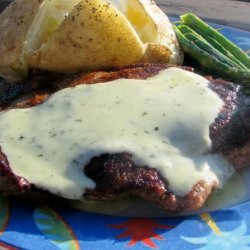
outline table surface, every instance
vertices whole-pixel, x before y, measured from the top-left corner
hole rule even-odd
[[[187,0],[189,1],[181,0],[155,0],[160,6],[168,15],[175,16],[189,12],[192,12],[196,14],[200,17],[208,21],[230,26],[236,27],[242,29],[250,31],[250,0],[211,0],[207,1],[195,0]],[[0,0],[0,11],[6,6],[7,6],[10,0]]]
[[[190,12],[197,14],[201,18],[211,22],[234,27],[250,31],[250,0],[214,0],[204,1],[198,0],[187,0],[189,1],[181,0],[156,0],[156,1],[164,11],[166,14],[171,15],[178,16],[185,13]]]

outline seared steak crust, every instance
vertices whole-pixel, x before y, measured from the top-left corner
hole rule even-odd
[[[183,197],[179,197],[168,191],[168,182],[160,174],[156,169],[145,166],[136,166],[132,160],[132,156],[126,153],[122,154],[104,154],[98,157],[93,158],[89,164],[85,168],[85,174],[96,182],[96,188],[93,190],[87,190],[84,197],[89,200],[103,200],[114,199],[120,196],[128,194],[132,194],[158,205],[160,207],[172,212],[178,212],[184,210],[193,210],[201,207],[208,196],[216,185],[214,182],[201,181],[194,186],[192,191],[187,195]]]
[[[243,168],[249,166],[250,160],[250,98],[242,94],[241,87],[235,84],[221,80],[214,80],[211,78],[209,78],[210,82],[210,87],[224,100],[225,104],[219,115],[215,121],[210,128],[210,137],[212,141],[212,153],[219,153],[223,154],[226,159],[233,165],[235,169]]]
[[[94,157],[84,170],[87,176],[95,181],[97,187],[93,190],[88,190],[84,195],[85,198],[91,200],[109,200],[127,194],[136,195],[156,204],[165,209],[174,212],[178,212],[184,210],[191,210],[201,207],[217,183],[202,180],[194,186],[192,191],[184,197],[179,197],[168,191],[168,180],[164,179],[156,169],[145,166],[136,166],[132,160],[132,156],[126,153],[120,154],[104,154],[98,157]],[[247,99],[241,92],[240,88],[235,84],[219,80],[214,80],[210,78],[210,88],[214,90],[225,102],[225,106],[216,120],[210,129],[210,137],[212,141],[212,152],[222,154],[237,168],[244,167],[250,160],[248,147],[249,135],[249,130],[247,124],[250,124],[246,118],[246,114],[250,114],[250,106]],[[71,87],[81,84],[91,84],[108,81],[120,78],[143,79],[147,78],[156,74],[161,70],[167,67],[163,65],[146,65],[144,64],[125,67],[87,74],[82,74],[69,77],[59,76],[48,79],[40,76],[32,78],[33,86],[26,85],[22,84],[16,87],[12,86],[6,92],[7,86],[0,95],[0,101],[2,109],[6,109],[15,107],[24,108],[36,105],[45,101],[51,93],[66,87]],[[0,150],[0,169],[2,177],[0,179],[0,189],[4,192],[10,194],[15,194],[40,195],[41,191],[24,179],[17,177],[11,172],[7,157]],[[26,97],[24,93],[30,93]],[[32,93],[27,89],[31,88]],[[190,68],[184,68],[190,70]]]

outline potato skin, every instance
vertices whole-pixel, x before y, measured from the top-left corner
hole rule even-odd
[[[137,0],[138,2],[146,12],[148,15],[148,17],[152,19],[155,26],[155,30],[157,31],[157,39],[152,43],[148,43],[145,53],[144,58],[144,62],[157,63],[163,63],[175,65],[182,65],[184,57],[184,54],[180,47],[172,25],[169,19],[163,11],[158,7],[154,1],[150,0]]]
[[[26,73],[26,67],[23,63],[22,53],[23,47],[26,41],[26,37],[30,26],[43,0],[20,0],[13,2],[1,13],[0,18],[0,75],[7,80],[11,81],[15,81],[23,78]]]
[[[41,49],[37,50],[30,56],[28,61],[29,67],[58,72],[72,73],[79,71],[89,71],[98,70],[102,68],[132,64],[141,61],[144,53],[144,46],[136,33],[126,18],[121,14],[112,6],[100,0],[83,0],[73,10],[50,39],[47,44],[44,44]]]

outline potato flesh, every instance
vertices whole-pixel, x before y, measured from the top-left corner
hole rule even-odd
[[[173,33],[172,26],[163,12],[150,0],[64,0],[17,0],[12,7],[10,13],[18,13],[13,16],[23,15],[27,17],[27,23],[21,24],[17,32],[13,32],[14,30],[12,21],[9,17],[10,36],[7,31],[8,27],[2,32],[0,32],[4,36],[0,38],[0,53],[2,60],[0,63],[0,75],[9,80],[19,80],[25,77],[29,68],[37,68],[44,70],[67,73],[81,71],[98,70],[107,67],[119,66],[141,62],[181,64],[182,60],[179,51],[178,43]],[[86,15],[79,17],[80,21],[73,22],[74,13],[78,15],[73,7],[80,3],[93,6],[89,12],[80,11],[80,15]],[[98,23],[88,20],[94,18],[96,13],[89,13],[94,10],[98,12],[103,11]],[[108,8],[101,9],[100,7],[107,3],[111,3],[112,15]],[[14,37],[12,43],[7,42],[9,37]],[[89,27],[81,27],[83,22]],[[0,17],[5,21],[6,15]],[[8,43],[11,45],[12,47],[8,50]],[[13,42],[16,49],[12,49]],[[117,23],[117,15],[120,22]],[[84,38],[79,40],[79,37]]]
[[[29,57],[29,67],[58,72],[71,73],[81,71],[89,71],[98,70],[107,67],[119,66],[141,62],[145,48],[135,31],[127,19],[111,5],[99,0],[94,0],[90,1],[84,0],[78,4],[55,32],[52,37]]]
[[[32,50],[40,48],[31,55],[28,62],[30,67],[40,68],[38,69],[60,72],[66,72],[70,73],[80,71],[98,70],[107,67],[118,66],[140,62],[181,64],[183,60],[183,55],[180,50],[173,28],[167,17],[156,5],[152,0],[104,0],[85,1],[73,0],[74,3],[70,5],[67,0],[61,1],[66,5],[61,9],[69,11],[77,3],[96,6],[91,8],[96,11],[93,13],[89,13],[82,11],[80,15],[87,15],[81,21],[89,25],[92,30],[84,28],[77,27],[77,22],[72,22],[67,18],[68,25],[63,25],[63,15],[60,20],[54,18],[53,12],[47,18],[49,25],[44,25],[51,28],[46,30],[45,34],[40,40],[44,42]],[[122,27],[114,27],[121,33],[123,43],[117,44],[114,40],[119,39],[119,35],[115,36],[111,32],[107,41],[103,42],[101,38],[106,36],[105,32],[100,31],[100,27],[105,31],[110,32],[110,28],[105,28],[101,21],[99,24],[89,22],[88,18],[95,18],[96,12],[104,11],[105,13],[102,18],[105,24],[107,18],[104,16],[109,16],[107,9],[101,10],[100,6],[105,2],[110,4],[117,16],[124,19],[118,23]],[[72,54],[66,53],[65,55],[70,60],[66,60],[57,53],[51,50],[60,50],[66,40],[67,45],[64,49]],[[93,35],[98,44],[93,44],[89,47],[89,41],[84,38],[93,32],[97,32]],[[75,32],[71,32],[72,28],[76,30],[83,39],[79,42],[77,38],[69,39],[69,36],[75,36]],[[59,0],[54,0],[51,9],[52,10],[56,9]],[[82,51],[78,48],[68,48],[74,45],[80,45]],[[116,26],[116,21],[114,17],[114,21],[109,24],[112,26]],[[108,45],[104,43],[109,43],[113,45],[113,49]],[[135,44],[132,52],[130,44]],[[62,30],[67,26],[68,31]],[[64,34],[64,39],[59,33]],[[120,29],[125,29],[122,33]],[[64,28],[60,27],[61,23]],[[49,41],[51,37],[53,41]],[[117,49],[117,53],[113,52]],[[60,11],[55,12],[60,14]],[[87,47],[87,50],[82,47]],[[108,54],[112,51],[111,55]],[[94,47],[95,51],[92,51]]]
[[[154,43],[157,39],[157,30],[152,20],[145,12],[142,7],[138,2],[133,0],[129,0],[129,3],[132,3],[128,5],[127,13],[126,15],[139,35],[143,43]]]
[[[181,65],[183,61],[183,54],[180,48],[172,26],[168,18],[162,10],[156,5],[154,1],[150,0],[106,0],[118,9],[129,21],[146,47],[144,57],[142,61],[152,63],[167,63]]]
[[[26,56],[31,52],[38,49],[45,43],[46,43],[58,28],[74,7],[76,5],[81,1],[79,0],[54,0],[52,1],[48,0],[44,0],[40,7],[40,8],[29,30],[27,37],[27,45],[25,51]],[[36,28],[39,27],[39,29]]]
[[[31,52],[41,47],[43,43],[47,41],[54,33],[68,14],[72,11],[73,7],[81,1],[79,0],[43,0],[45,1],[37,0],[18,0],[9,5],[0,15],[0,55],[1,59],[0,64],[0,76],[11,82],[18,81],[26,77],[28,69],[26,60]]]
[[[149,17],[147,13],[145,10],[138,0],[119,0],[121,1],[113,0],[107,0],[107,2],[109,2],[118,9],[118,10],[124,14],[131,24],[136,31],[140,38],[143,43],[154,43],[157,39],[157,28],[156,28],[154,23],[150,16]]]

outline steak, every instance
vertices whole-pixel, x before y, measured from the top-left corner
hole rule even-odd
[[[172,212],[179,212],[185,210],[193,210],[202,206],[213,189],[217,187],[217,182],[202,180],[194,185],[192,191],[183,197],[177,196],[168,190],[168,183],[156,169],[145,166],[137,166],[132,159],[132,155],[126,153],[106,154],[92,158],[90,162],[84,169],[86,175],[96,182],[96,188],[85,191],[84,198],[88,200],[109,200],[126,195],[134,195],[156,204],[160,207]],[[210,138],[212,142],[212,146],[211,153],[223,155],[225,159],[231,163],[236,170],[242,168],[247,167],[250,160],[250,99],[242,93],[242,88],[235,84],[221,80],[215,80],[209,77],[209,87],[223,99],[225,104],[219,115],[210,127]],[[154,75],[168,66],[160,65],[143,64],[124,67],[86,74],[80,74],[68,77],[62,75],[40,74],[36,74],[24,83],[16,85],[4,85],[0,93],[0,100],[1,110],[6,110],[14,108],[25,108],[37,105],[45,101],[53,93],[66,87],[72,87],[81,84],[93,84],[122,78],[135,79],[145,79]],[[0,149],[0,188],[1,192],[9,195],[17,195],[27,197],[50,197],[52,195],[45,191],[40,190],[23,178],[15,176],[11,171],[7,157]],[[191,71],[193,69],[185,67],[184,69]]]

